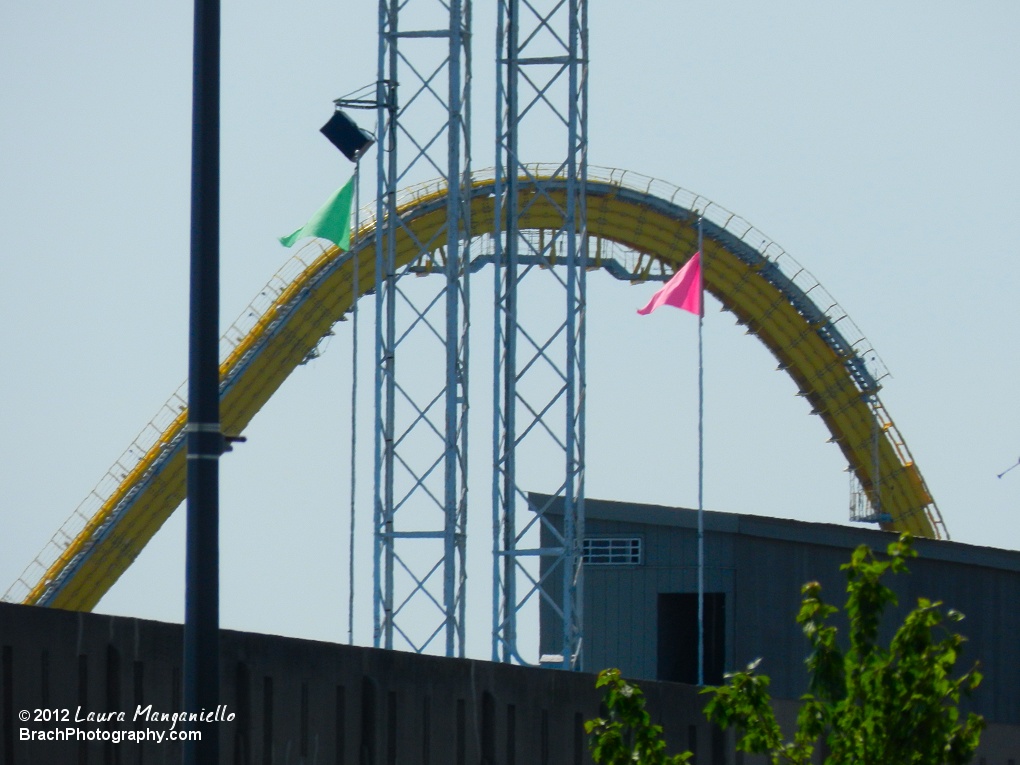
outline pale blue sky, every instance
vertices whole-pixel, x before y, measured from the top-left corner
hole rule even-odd
[[[1020,7],[1013,3],[659,2],[591,4],[590,163],[644,173],[698,192],[749,220],[811,270],[866,334],[892,373],[881,396],[925,476],[955,541],[1020,550],[1020,470],[997,479],[1020,455],[1016,398],[1020,207]],[[1,5],[0,222],[4,233],[0,469],[0,589],[12,582],[176,388],[186,374],[191,36],[191,5],[8,1]],[[350,166],[318,133],[336,97],[375,80],[375,4],[314,2],[223,4],[222,302],[225,327],[291,255],[275,238],[294,229],[350,174]],[[299,369],[249,428],[249,442],[222,461],[223,626],[337,640],[346,638],[350,332],[342,324],[322,360]],[[656,436],[659,421],[691,434],[696,420],[695,323],[671,310],[635,317],[653,289],[592,278],[589,317],[588,496],[691,506],[696,503],[695,438]],[[846,524],[848,483],[841,454],[766,350],[710,302],[706,319],[707,508]],[[99,607],[103,611],[178,621],[183,613],[183,514],[177,514]],[[469,645],[474,655],[488,655],[490,511],[487,477],[481,473],[471,486]],[[475,3],[474,167],[493,164],[493,9]],[[478,350],[473,384],[473,466],[489,464],[488,353]],[[370,537],[361,534],[357,640],[370,642]],[[480,349],[490,340],[490,271],[476,277],[474,334]],[[362,372],[363,447],[369,447],[370,371]],[[362,447],[360,487],[370,488],[370,453]],[[361,199],[369,202],[375,182],[367,178]]]

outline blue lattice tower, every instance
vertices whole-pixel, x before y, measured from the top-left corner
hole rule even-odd
[[[375,510],[374,604],[375,646],[434,652],[441,641],[446,655],[464,655],[465,540],[467,455],[467,363],[469,324],[468,254],[470,159],[470,0],[379,0],[378,132],[379,136],[376,245]],[[427,241],[421,241],[398,217],[397,188],[440,175],[447,224]],[[399,235],[409,237],[421,254],[405,270],[433,278],[399,280],[394,249]],[[424,355],[430,363],[416,363]]]
[[[528,663],[518,643],[518,619],[524,612],[557,622],[553,662],[569,669],[579,667],[582,629],[581,553],[584,519],[585,278],[587,243],[585,188],[587,172],[587,0],[500,0],[498,11],[496,176],[495,181],[496,230],[505,232],[495,242],[494,432],[493,437],[493,660]],[[538,461],[552,467],[551,501],[535,508],[528,505],[527,490],[539,488],[530,467]],[[561,213],[552,225],[528,233],[524,224],[533,206],[549,202]],[[526,162],[540,152],[548,157],[550,149],[563,160],[551,172]],[[556,296],[528,300],[540,282]],[[526,187],[534,191],[523,199],[519,192]]]

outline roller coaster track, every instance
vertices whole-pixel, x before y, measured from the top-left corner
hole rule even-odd
[[[587,189],[588,229],[592,244],[591,265],[624,280],[665,279],[696,250],[696,218],[703,217],[705,288],[770,350],[829,429],[867,497],[879,496],[884,528],[932,538],[948,538],[941,516],[904,441],[878,398],[881,374],[875,353],[834,299],[789,255],[741,218],[688,191],[632,173],[590,168]],[[92,609],[185,498],[185,388],[183,384],[3,597],[7,600],[77,610]],[[352,253],[311,243],[290,260],[227,331],[221,345],[221,416],[224,433],[239,434],[297,366],[315,356],[318,343],[353,306],[354,295],[370,294],[375,279],[371,269],[363,268],[356,292],[352,280]],[[445,225],[445,186],[433,183],[405,190],[397,204],[405,223],[395,248],[402,273],[425,271],[444,255],[440,249],[421,257],[417,242],[441,241],[433,234]],[[490,172],[472,176],[472,236],[477,238],[472,269],[493,262],[484,245],[493,221],[493,181]],[[520,227],[540,233],[557,227],[562,198],[534,196],[531,186],[522,181],[522,209],[529,209]],[[376,221],[364,212],[355,250],[374,253]],[[552,168],[533,166],[534,176],[549,178]]]

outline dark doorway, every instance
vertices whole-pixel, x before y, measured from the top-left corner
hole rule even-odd
[[[696,685],[698,677],[698,593],[659,593],[658,598],[658,618],[657,679]],[[704,593],[704,647],[705,653],[704,680],[706,684],[717,685],[723,682],[725,646],[725,593]]]

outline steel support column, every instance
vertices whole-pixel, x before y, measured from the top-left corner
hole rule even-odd
[[[505,233],[495,241],[494,403],[493,442],[493,660],[529,663],[518,643],[517,621],[523,610],[543,618],[539,652],[550,654],[544,662],[579,669],[581,657],[582,619],[581,543],[584,526],[585,275],[587,262],[585,187],[587,176],[587,0],[500,0],[498,14],[495,230]],[[523,183],[535,189],[533,200],[550,201],[562,214],[556,223],[536,235],[522,231],[533,202],[522,204],[519,192]],[[553,173],[540,172],[523,160],[551,150],[563,158]],[[545,490],[554,500],[541,506],[528,506],[527,490]],[[541,299],[522,289],[543,282]]]
[[[441,644],[447,656],[464,655],[464,611],[467,450],[467,368],[469,313],[468,257],[470,157],[470,0],[381,0],[379,5],[378,128],[379,133],[376,260],[375,501],[374,613],[376,646],[425,652]],[[438,174],[445,184],[447,225],[423,242],[399,221],[397,189]],[[395,246],[405,238],[422,254],[407,268],[418,275],[437,274],[443,279],[397,281]]]

